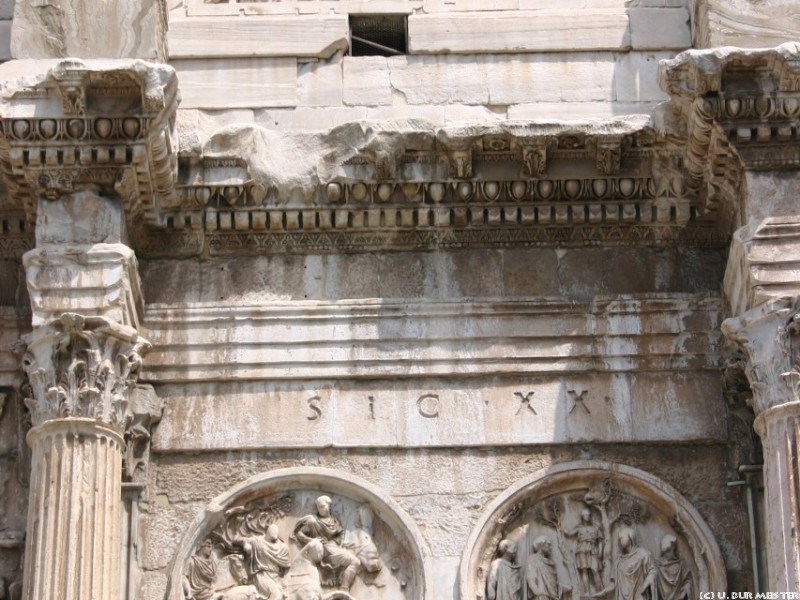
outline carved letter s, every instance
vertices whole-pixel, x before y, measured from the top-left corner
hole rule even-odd
[[[307,416],[308,421],[314,421],[320,419],[322,415],[322,410],[320,404],[321,400],[320,396],[313,396],[307,400],[308,407],[313,413]]]

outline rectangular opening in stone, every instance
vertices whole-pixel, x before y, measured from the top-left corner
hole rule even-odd
[[[383,14],[379,15],[349,15],[350,35],[350,56],[382,56],[386,57],[407,54],[407,16],[403,14]]]

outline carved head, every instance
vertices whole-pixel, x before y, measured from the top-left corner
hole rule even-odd
[[[324,554],[324,549],[322,543],[318,538],[311,541],[302,549],[301,554],[312,563],[318,564],[322,561]]]
[[[588,524],[591,523],[591,510],[588,508],[583,508],[581,511],[581,521]]]
[[[278,536],[279,532],[277,524],[273,524],[269,525],[266,531],[266,537],[269,542],[274,542],[278,540]]]
[[[540,536],[535,538],[533,542],[533,547],[534,551],[539,553],[546,557],[550,557],[552,550],[552,544],[549,538],[545,536]]]
[[[661,555],[667,557],[674,557],[676,554],[677,538],[673,535],[667,534],[662,538],[660,547]]]
[[[636,535],[635,530],[629,527],[624,527],[618,531],[618,538],[621,549],[625,552],[627,552],[636,547]]]
[[[213,549],[213,545],[210,539],[206,539],[201,544],[199,553],[202,557],[207,558],[211,556]]]
[[[499,543],[498,548],[498,552],[500,556],[509,560],[513,560],[517,554],[517,545],[515,541],[508,539],[504,539]]]
[[[324,518],[330,516],[330,507],[332,502],[330,497],[323,495],[316,498],[315,504],[317,511],[320,516]]]

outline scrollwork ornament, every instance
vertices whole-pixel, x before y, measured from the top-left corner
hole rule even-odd
[[[66,313],[57,319],[26,336],[13,349],[22,356],[22,367],[27,375],[31,391],[25,401],[35,427],[50,419],[75,417],[96,419],[120,431],[126,426],[128,419],[128,400],[138,378],[143,356],[151,346],[133,329],[101,317],[86,317],[73,313]]]

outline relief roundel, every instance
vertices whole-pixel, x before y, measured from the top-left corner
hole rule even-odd
[[[587,598],[613,600],[692,600],[700,591],[726,591],[726,578],[719,550],[708,528],[693,507],[674,489],[647,473],[620,465],[587,461],[566,464],[547,469],[513,486],[492,503],[472,533],[461,562],[459,584],[464,600],[554,600]]]
[[[184,539],[173,567],[169,600],[420,600],[424,597],[427,558],[414,525],[391,500],[365,482],[327,470],[306,468],[277,471],[250,480],[215,500],[196,521]]]

